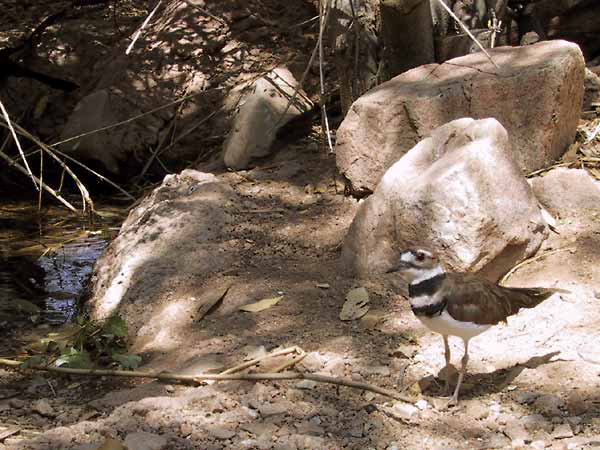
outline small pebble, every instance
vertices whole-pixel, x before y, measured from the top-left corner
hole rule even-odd
[[[415,405],[418,409],[423,410],[427,409],[429,406],[428,402],[425,400],[421,399],[415,403]]]

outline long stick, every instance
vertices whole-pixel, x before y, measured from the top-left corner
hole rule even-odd
[[[465,32],[475,43],[497,69],[500,67],[495,63],[490,55],[482,45],[464,24],[444,2],[443,0],[437,0],[438,2],[446,11],[459,25]]]
[[[147,371],[133,371],[98,369],[82,369],[42,366],[35,366],[24,369],[20,368],[22,362],[6,359],[0,359],[0,365],[10,366],[19,370],[35,370],[66,374],[93,376],[113,376],[160,379],[160,380],[189,382],[199,384],[207,380],[215,380],[219,381],[232,380],[258,381],[267,380],[306,380],[354,388],[372,392],[402,401],[411,403],[416,400],[409,396],[373,385],[356,381],[322,375],[297,372],[267,373],[253,374],[205,374],[187,375],[167,372]]]
[[[18,124],[14,124],[16,129],[21,135],[25,136],[37,145],[58,163],[68,173],[75,183],[79,190],[82,198],[82,208],[85,213],[86,205],[89,205],[92,213],[94,210],[94,205],[87,189],[74,172],[59,158],[55,155],[51,148]]]
[[[135,43],[139,37],[143,30],[149,22],[158,9],[162,2],[162,0],[159,0],[155,7],[150,13],[142,24],[136,32],[130,44],[127,48],[125,52],[127,56],[131,51]]]
[[[36,179],[33,174],[30,168],[27,160],[24,153],[19,140],[13,127],[12,121],[9,116],[7,111],[4,106],[4,105],[0,100],[0,110],[13,138],[24,164],[26,171],[27,175],[31,178],[36,189],[39,190],[38,184],[36,184]]]
[[[75,213],[77,213],[77,210],[55,190],[51,188],[33,175],[33,176],[43,189],[47,191],[70,210]],[[8,156],[4,152],[0,151],[0,157],[8,162],[9,167],[13,167],[21,172],[27,176],[29,175],[26,169]]]
[[[325,97],[325,85],[323,65],[323,60],[324,56],[323,51],[323,35],[325,30],[326,24],[325,20],[329,17],[329,9],[331,8],[330,1],[328,0],[320,6],[320,20],[319,25],[318,48],[319,60],[320,100],[321,112],[322,130],[325,134],[327,144],[329,149],[329,154],[334,152],[331,139],[331,136],[324,97]]]

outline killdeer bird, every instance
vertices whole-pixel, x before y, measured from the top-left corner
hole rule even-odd
[[[418,319],[429,329],[442,335],[444,343],[446,366],[449,366],[451,356],[447,336],[458,336],[464,341],[464,354],[457,384],[448,406],[457,404],[459,392],[466,370],[469,358],[468,347],[470,339],[484,332],[494,325],[506,321],[507,317],[515,314],[522,308],[533,308],[556,292],[569,292],[561,289],[539,288],[515,288],[503,287],[484,279],[471,275],[445,272],[436,257],[426,250],[418,249],[409,249],[402,253],[396,265],[389,272],[400,271],[408,275],[409,281],[409,300],[412,310]],[[448,379],[446,379],[446,390],[449,391]]]

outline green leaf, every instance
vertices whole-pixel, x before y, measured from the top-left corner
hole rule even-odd
[[[110,336],[110,340],[114,336],[121,338],[126,337],[127,333],[127,327],[126,323],[122,317],[118,315],[115,315],[108,318],[102,327],[102,336]]]
[[[92,364],[90,356],[86,351],[82,350],[78,350],[72,347],[70,347],[65,350],[55,362],[55,365],[58,367],[64,366],[72,368],[91,368]]]
[[[112,355],[112,359],[116,362],[125,370],[134,370],[138,368],[142,360],[142,359],[139,355],[131,354],[126,354],[118,353],[114,352]]]
[[[37,366],[44,366],[47,364],[47,360],[45,356],[41,355],[35,355],[25,360],[20,366],[22,369],[31,368]]]

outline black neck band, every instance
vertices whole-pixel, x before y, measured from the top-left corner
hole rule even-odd
[[[443,282],[445,278],[445,274],[441,273],[431,278],[426,279],[415,284],[409,284],[409,296],[414,298],[425,295],[431,295],[435,294],[440,287]]]
[[[445,299],[440,302],[419,307],[415,307],[411,306],[413,313],[417,316],[428,316],[430,317],[441,314],[445,308],[447,304]]]

